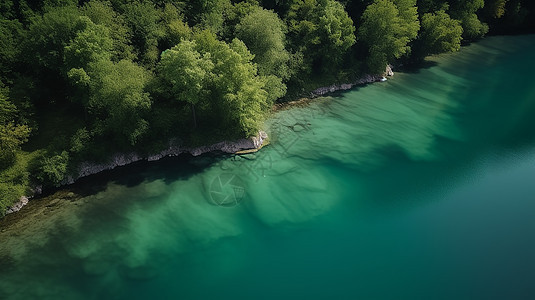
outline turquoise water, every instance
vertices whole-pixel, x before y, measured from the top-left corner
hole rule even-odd
[[[265,125],[272,143],[257,153],[243,156],[179,158],[149,164],[143,163],[87,179],[67,190],[30,204],[16,217],[10,216],[0,223],[0,299],[429,299],[534,299],[535,295],[535,82],[531,74],[535,68],[535,36],[493,37],[467,47],[459,53],[430,58],[428,66],[414,73],[397,73],[393,79],[315,101],[307,107],[281,111]]]

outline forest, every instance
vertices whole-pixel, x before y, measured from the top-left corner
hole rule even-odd
[[[0,214],[22,195],[31,194],[32,186],[52,187],[61,182],[69,171],[82,161],[102,161],[115,152],[154,153],[166,147],[171,139],[192,146],[255,135],[275,103],[295,99],[320,86],[351,81],[363,74],[381,74],[387,65],[419,65],[426,56],[459,50],[461,46],[490,34],[511,34],[534,32],[535,1],[527,0],[261,0],[41,0],[2,0],[0,4]]]

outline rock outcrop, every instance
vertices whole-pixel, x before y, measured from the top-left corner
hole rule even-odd
[[[386,67],[385,74],[384,72],[385,76],[394,76],[394,73],[392,69],[393,67],[392,65],[388,64]]]
[[[11,206],[7,208],[5,214],[8,214],[13,213],[18,211],[29,202],[29,199],[27,197],[23,196],[21,196],[18,202],[15,203]]]

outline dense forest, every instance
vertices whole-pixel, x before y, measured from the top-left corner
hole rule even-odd
[[[104,159],[111,153],[119,151],[156,152],[174,139],[185,145],[196,145],[254,135],[275,102],[296,98],[317,87],[327,84],[350,81],[365,73],[381,74],[387,64],[417,64],[429,55],[460,50],[461,44],[479,39],[489,33],[500,34],[533,32],[535,16],[535,1],[527,0],[268,0],[193,0],[189,1],[169,0],[1,0],[0,5],[0,216],[13,201],[30,192],[29,187],[38,183],[48,186],[57,185],[79,161]]]

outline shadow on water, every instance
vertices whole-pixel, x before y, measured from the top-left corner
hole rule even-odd
[[[223,153],[207,153],[196,157],[187,154],[183,154],[176,157],[165,157],[160,160],[151,162],[145,161],[136,162],[129,165],[120,167],[82,178],[68,187],[74,189],[76,193],[82,196],[89,196],[104,190],[110,182],[127,187],[133,187],[145,182],[149,182],[161,180],[167,184],[173,183],[178,180],[186,180],[192,176],[201,173],[207,168],[231,156]]]
[[[404,73],[411,74],[417,74],[422,73],[422,71],[435,67],[439,65],[439,63],[435,61],[426,59],[422,61],[402,66],[397,67],[395,71],[400,71]]]
[[[166,186],[179,181],[185,181],[230,156],[217,153],[210,153],[196,157],[185,155],[163,159],[156,162],[139,162],[84,178],[60,190],[50,191],[47,195],[33,201],[17,214],[9,215],[0,222],[0,295],[8,295],[14,299],[40,298],[48,294],[37,287],[23,291],[17,290],[31,273],[31,281],[37,281],[45,286],[55,282],[63,282],[67,288],[65,292],[75,293],[65,295],[68,299],[91,298],[96,286],[103,283],[103,278],[110,276],[120,278],[115,280],[146,281],[158,276],[158,268],[165,264],[166,255],[151,255],[152,259],[148,261],[141,259],[132,261],[124,257],[136,257],[125,233],[134,224],[130,213],[147,213],[154,205],[155,201],[161,201],[171,193],[168,188],[155,187],[156,190],[147,192],[136,188],[144,183],[161,182]],[[173,223],[172,216],[164,213],[156,221]],[[48,293],[53,297],[61,293],[61,287]],[[106,296],[115,293],[107,288],[97,288],[98,292],[109,291]],[[105,198],[99,198],[101,192]],[[157,193],[151,197],[151,192]],[[154,232],[155,237],[160,233]]]
[[[168,185],[178,180],[187,180],[192,176],[201,173],[207,168],[229,157],[229,154],[219,153],[208,153],[195,157],[188,154],[183,154],[176,157],[165,157],[158,161],[149,162],[145,161],[135,162],[131,164],[85,177],[81,178],[72,184],[58,188],[52,188],[44,190],[43,193],[34,197],[27,206],[17,213],[7,215],[0,219],[0,232],[7,231],[13,226],[17,227],[17,223],[32,215],[31,211],[39,207],[51,207],[55,205],[49,202],[54,202],[58,199],[73,202],[81,198],[97,194],[106,190],[107,186],[111,183],[126,187],[133,187],[145,182],[151,182],[159,180]]]

